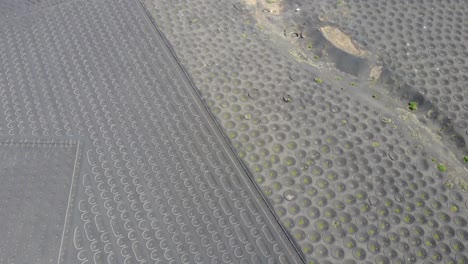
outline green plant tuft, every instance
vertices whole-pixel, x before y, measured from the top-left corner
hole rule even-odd
[[[409,102],[408,107],[408,109],[412,111],[416,111],[418,108],[418,102],[414,101],[410,101],[412,102]]]
[[[441,172],[445,172],[447,169],[445,165],[441,163],[437,165],[437,169]]]
[[[324,81],[320,78],[316,77],[315,79],[314,77],[314,81],[319,84],[322,84],[323,82]]]

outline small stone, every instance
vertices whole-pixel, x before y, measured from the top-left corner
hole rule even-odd
[[[331,107],[330,105],[330,110],[332,113],[336,113],[339,112],[339,107],[338,106],[332,105]]]
[[[295,192],[291,190],[286,190],[288,191],[285,191],[283,195],[286,200],[289,201],[295,200],[297,197],[296,193]]]

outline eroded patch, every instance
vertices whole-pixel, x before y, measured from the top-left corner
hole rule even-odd
[[[458,162],[458,159],[453,152],[443,147],[442,139],[441,135],[436,134],[428,127],[419,121],[416,115],[404,109],[397,108],[400,120],[406,124],[411,136],[421,141],[424,145],[429,146],[429,149],[434,152],[434,156],[441,157],[438,159],[433,158],[433,166],[437,166],[443,164],[446,169],[442,172],[447,172],[447,177],[446,182],[456,184],[461,190],[468,190],[468,178],[467,180],[468,170],[463,165]]]
[[[283,7],[283,1],[281,0],[245,0],[247,4],[252,5],[257,5],[261,8],[260,9],[262,12],[278,14],[282,11]]]
[[[368,56],[367,52],[359,48],[351,38],[338,28],[331,26],[325,26],[320,28],[321,32],[326,39],[337,48],[349,54],[359,57],[364,58]]]

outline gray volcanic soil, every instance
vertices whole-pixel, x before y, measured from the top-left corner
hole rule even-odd
[[[137,0],[44,0],[40,1],[0,1],[0,42],[0,236],[0,263],[56,263],[60,264],[83,263],[154,263],[163,264],[186,263],[301,263],[302,259],[282,226],[238,159],[149,15]]]
[[[369,31],[365,37],[381,34],[383,27],[396,34],[391,39],[381,36],[379,41],[392,49],[379,53],[381,47],[360,42],[347,28],[355,29],[352,24],[340,27],[349,21],[337,14],[337,5],[327,1],[278,2],[274,0],[237,2],[224,0],[172,1],[147,0],[146,5],[168,39],[237,153],[248,166],[256,182],[260,187],[309,263],[444,263],[468,261],[466,252],[468,212],[465,156],[466,150],[463,124],[466,98],[466,72],[464,43],[457,43],[453,50],[445,50],[446,59],[423,56],[415,61],[411,52],[417,52],[416,44],[405,46],[408,40],[397,38],[406,31],[422,38],[411,21],[420,21],[410,13],[402,17],[401,13],[414,11],[391,1],[356,1],[356,8],[346,1],[338,1],[349,9],[346,19],[361,21],[361,28]],[[433,4],[439,10],[444,10],[445,20],[436,16],[432,26],[441,30],[452,29],[451,38],[463,38],[457,5]],[[431,86],[429,75],[437,69],[456,73],[443,75],[452,88]],[[427,82],[426,94],[408,80]],[[441,44],[428,38],[423,41],[426,48]],[[426,117],[430,109],[435,116],[443,115],[440,122]],[[412,101],[418,102],[418,110],[410,111],[407,104]],[[392,23],[378,22],[382,18],[399,20]],[[407,27],[401,34],[390,27]],[[375,12],[354,11],[364,7]],[[447,128],[438,133],[437,125]],[[426,51],[419,54],[432,54],[438,51]],[[433,89],[439,90],[441,95],[434,95]],[[412,4],[427,10],[423,4]],[[343,23],[334,23],[332,17]]]

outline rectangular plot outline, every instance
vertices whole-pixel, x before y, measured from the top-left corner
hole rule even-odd
[[[0,139],[0,148],[5,147],[13,148],[27,146],[35,148],[36,147],[45,147],[50,149],[69,146],[71,147],[75,146],[76,149],[74,157],[72,173],[67,177],[71,177],[67,203],[67,208],[65,212],[62,234],[57,256],[57,263],[60,264],[63,252],[63,245],[71,223],[71,212],[75,205],[74,198],[78,190],[77,183],[79,179],[79,171],[82,153],[83,143],[82,141],[75,139],[64,140],[33,138],[17,138],[4,138]]]

